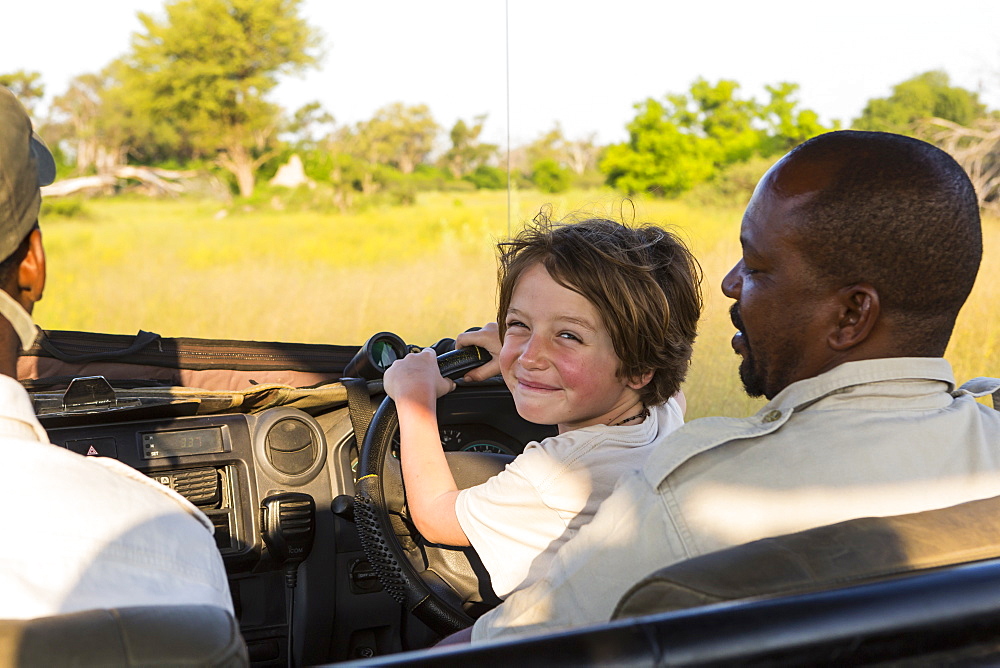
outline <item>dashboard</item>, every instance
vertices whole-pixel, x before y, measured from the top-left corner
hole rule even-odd
[[[201,509],[213,522],[217,544],[230,572],[239,571],[259,560],[261,550],[254,503],[273,489],[311,489],[315,494],[329,487],[327,479],[317,481],[325,464],[326,442],[322,429],[311,416],[294,409],[277,407],[255,415],[238,414],[183,417],[49,428],[48,433],[52,442],[84,455],[113,457],[179,493]]]
[[[415,619],[402,619],[400,607],[385,593],[363,551],[353,521],[354,472],[358,456],[349,410],[344,404],[310,414],[291,407],[269,408],[255,414],[231,413],[197,416],[189,403],[133,399],[125,405],[83,404],[71,412],[45,408],[53,398],[36,394],[36,410],[53,443],[86,456],[112,456],[183,495],[207,515],[215,527],[215,539],[229,574],[235,609],[255,667],[286,665],[290,645],[302,663],[324,663],[393,652],[431,642],[434,636]],[[549,435],[554,430],[526,422],[518,416],[503,383],[489,382],[461,387],[440,400],[438,411],[442,444],[446,451],[483,451],[514,455],[522,451],[525,444]],[[304,495],[315,502],[315,537],[311,552],[299,568],[298,585],[289,591],[282,570],[262,537],[264,508],[271,500],[290,493]],[[373,413],[383,396],[378,394],[370,399]]]

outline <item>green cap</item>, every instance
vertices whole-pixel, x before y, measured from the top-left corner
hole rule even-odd
[[[39,137],[34,134],[28,114],[16,97],[7,88],[0,86],[0,261],[12,254],[37,221],[41,203],[40,187],[52,183],[55,177],[55,164],[51,153]]]

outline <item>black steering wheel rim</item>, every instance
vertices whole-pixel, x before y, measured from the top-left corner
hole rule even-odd
[[[399,428],[395,402],[387,396],[379,406],[366,434],[359,456],[355,494],[354,516],[364,550],[386,591],[401,605],[438,633],[448,635],[472,625],[475,620],[463,609],[461,593],[452,591],[450,584],[440,580],[439,586],[432,586],[431,582],[437,575],[426,570],[420,571],[401,543],[386,496],[386,462],[391,450],[393,438]],[[467,347],[439,356],[438,361],[442,375],[455,378],[492,359],[487,350],[477,347]],[[411,533],[417,534],[411,526]]]

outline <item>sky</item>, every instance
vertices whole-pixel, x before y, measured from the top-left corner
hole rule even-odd
[[[799,84],[800,107],[814,109],[825,123],[839,118],[846,127],[870,98],[888,96],[893,85],[930,69],[944,69],[955,84],[977,91],[992,109],[1000,106],[1000,1],[846,0],[824,3],[782,0],[726,1],[612,0],[302,0],[303,17],[324,34],[325,54],[318,69],[283,80],[271,98],[290,111],[316,99],[342,125],[368,119],[381,107],[394,102],[428,105],[437,122],[447,130],[457,120],[487,114],[483,138],[495,144],[516,146],[534,140],[558,123],[569,140],[595,136],[599,144],[624,141],[636,102],[687,91],[696,78],[737,80],[743,94],[766,100],[765,85],[787,81]],[[0,5],[0,24],[25,28],[7,30],[0,44],[0,73],[24,69],[41,72],[48,99],[65,91],[72,76],[95,71],[128,51],[132,33],[140,28],[137,11],[161,15],[165,0],[34,0]]]

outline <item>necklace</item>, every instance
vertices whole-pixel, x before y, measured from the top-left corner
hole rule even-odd
[[[649,410],[644,406],[642,410],[637,414],[619,421],[611,424],[610,426],[621,426],[627,423],[637,420],[641,420],[650,415]]]

